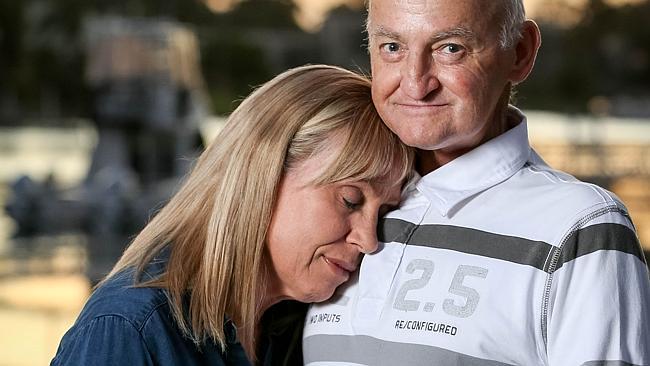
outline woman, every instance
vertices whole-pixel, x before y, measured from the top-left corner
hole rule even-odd
[[[412,162],[412,152],[383,125],[372,104],[368,80],[349,71],[329,66],[304,66],[281,74],[254,92],[231,114],[224,129],[202,155],[181,189],[134,240],[111,272],[92,295],[75,324],[63,338],[51,365],[181,365],[270,363],[287,350],[272,352],[269,329],[262,326],[262,315],[273,305],[287,299],[303,302],[323,301],[331,296],[356,268],[363,253],[373,252],[377,248],[375,230],[378,216],[399,202],[400,188],[409,174]]]

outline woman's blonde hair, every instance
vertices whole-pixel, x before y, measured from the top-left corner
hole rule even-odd
[[[330,136],[343,136],[344,145],[337,159],[313,184],[324,184],[348,179],[374,181],[386,178],[391,172],[398,171],[400,182],[410,174],[414,154],[381,121],[372,103],[370,84],[367,78],[337,67],[315,65],[295,68],[279,75],[256,90],[230,115],[224,128],[201,156],[182,187],[132,242],[107,278],[127,268],[135,268],[138,277],[152,259],[164,249],[169,251],[167,267],[159,278],[139,285],[166,288],[174,316],[181,330],[198,345],[210,337],[225,350],[224,320],[229,317],[237,324],[239,340],[251,358],[255,356],[255,328],[259,319],[259,306],[266,287],[265,240],[275,203],[278,184],[286,170],[324,149],[331,148]],[[189,298],[189,305],[183,302],[185,297]]]

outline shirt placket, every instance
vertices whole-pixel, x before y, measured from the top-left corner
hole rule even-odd
[[[380,320],[386,306],[392,306],[389,297],[403,257],[407,247],[407,243],[392,242],[384,244],[381,255],[368,255],[363,260],[359,275],[360,277],[356,303],[353,308],[351,325],[356,334],[373,334],[373,330],[381,324]],[[403,235],[409,238],[423,221],[431,207],[431,203],[418,191],[415,196],[421,206],[413,226],[409,224],[408,232]]]

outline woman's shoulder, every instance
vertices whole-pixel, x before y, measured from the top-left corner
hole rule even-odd
[[[168,307],[168,300],[165,291],[160,288],[136,286],[133,270],[127,270],[117,274],[105,282],[92,293],[78,318],[77,323],[85,323],[101,317],[112,317],[121,318],[132,324],[136,329],[141,329],[153,314],[161,310],[167,311]]]
[[[51,365],[82,365],[91,364],[98,365],[121,364],[144,365],[152,364],[152,358],[156,351],[151,349],[152,344],[147,329],[152,328],[171,328],[152,323],[160,323],[169,311],[166,295],[162,289],[142,287],[134,287],[133,271],[126,271],[116,275],[105,282],[92,293],[75,323],[63,337]],[[159,332],[158,337],[167,337]]]

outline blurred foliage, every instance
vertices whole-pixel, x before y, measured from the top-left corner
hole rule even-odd
[[[250,0],[237,4],[230,12],[222,14],[214,14],[203,23],[192,22],[189,18],[180,18],[181,21],[195,24],[201,44],[203,76],[209,88],[210,102],[215,113],[224,114],[232,111],[245,96],[249,94],[252,88],[271,78],[278,70],[274,70],[269,64],[264,51],[249,33],[256,30],[267,32],[288,31],[302,33],[293,17],[295,10],[295,4],[285,2],[265,0]]]
[[[271,77],[269,69],[264,63],[264,58],[260,49],[239,39],[237,34],[222,33],[211,37],[204,49],[202,56],[203,75],[208,86],[210,86],[209,92],[213,109],[219,113],[227,113],[235,108],[239,99],[247,95],[251,87]]]
[[[40,109],[56,112],[59,108],[57,100],[67,100],[69,112],[77,114],[85,103],[84,93],[79,92],[83,87],[80,71],[82,67],[81,50],[74,46],[77,42],[84,2],[77,0],[70,0],[53,2],[37,1],[13,1],[3,0],[0,4],[0,51],[3,55],[0,59],[0,97],[29,110]],[[44,104],[40,103],[46,94],[56,103]]]
[[[570,113],[587,113],[589,101],[596,96],[610,98],[621,96],[644,98],[650,103],[650,28],[647,24],[650,20],[650,2],[614,7],[608,5],[602,0],[590,0],[579,21],[569,29],[550,22],[544,22],[540,24],[542,32],[542,45],[535,68],[529,79],[518,88],[519,98],[518,104],[526,108],[549,109]],[[552,14],[545,18],[551,18],[559,14]]]
[[[214,113],[227,114],[251,89],[286,68],[306,63],[337,63],[354,68],[359,62],[350,62],[353,53],[358,59],[361,46],[349,40],[360,39],[359,34],[363,21],[359,20],[359,27],[342,28],[341,23],[333,22],[317,34],[307,33],[300,29],[293,18],[297,7],[292,1],[248,0],[238,3],[231,11],[221,14],[212,12],[203,2],[196,0],[125,0],[118,2],[106,0],[0,0],[0,124],[14,124],[30,118],[91,115],[88,91],[83,79],[85,66],[82,27],[85,16],[108,14],[174,19],[189,25],[198,35],[201,47],[203,73]],[[578,21],[567,27],[542,20],[543,44],[535,70],[527,81],[518,87],[518,104],[525,108],[549,109],[572,113],[586,112],[589,101],[595,96],[614,97],[622,95],[644,96],[650,100],[650,28],[647,23],[650,18],[650,1],[615,8],[600,0],[590,0],[589,5]],[[346,11],[358,13],[358,18],[347,16],[348,25],[352,19],[363,19],[362,9]],[[338,10],[331,17],[343,17]],[[552,19],[558,14],[551,14],[545,19]]]
[[[177,20],[188,25],[198,33],[201,47],[203,75],[210,87],[208,91],[215,113],[227,113],[235,107],[234,101],[248,94],[251,87],[269,79],[277,71],[270,69],[260,46],[244,35],[247,31],[257,28],[269,31],[276,29],[302,33],[294,19],[295,5],[290,2],[250,0],[239,4],[227,14],[218,14],[211,11],[201,1],[157,0],[128,0],[117,2],[102,0],[24,0],[20,1],[0,0],[0,100],[0,124],[15,124],[29,118],[91,115],[88,89],[84,82],[84,49],[82,29],[84,17],[94,15],[120,15],[136,17],[157,17]]]

